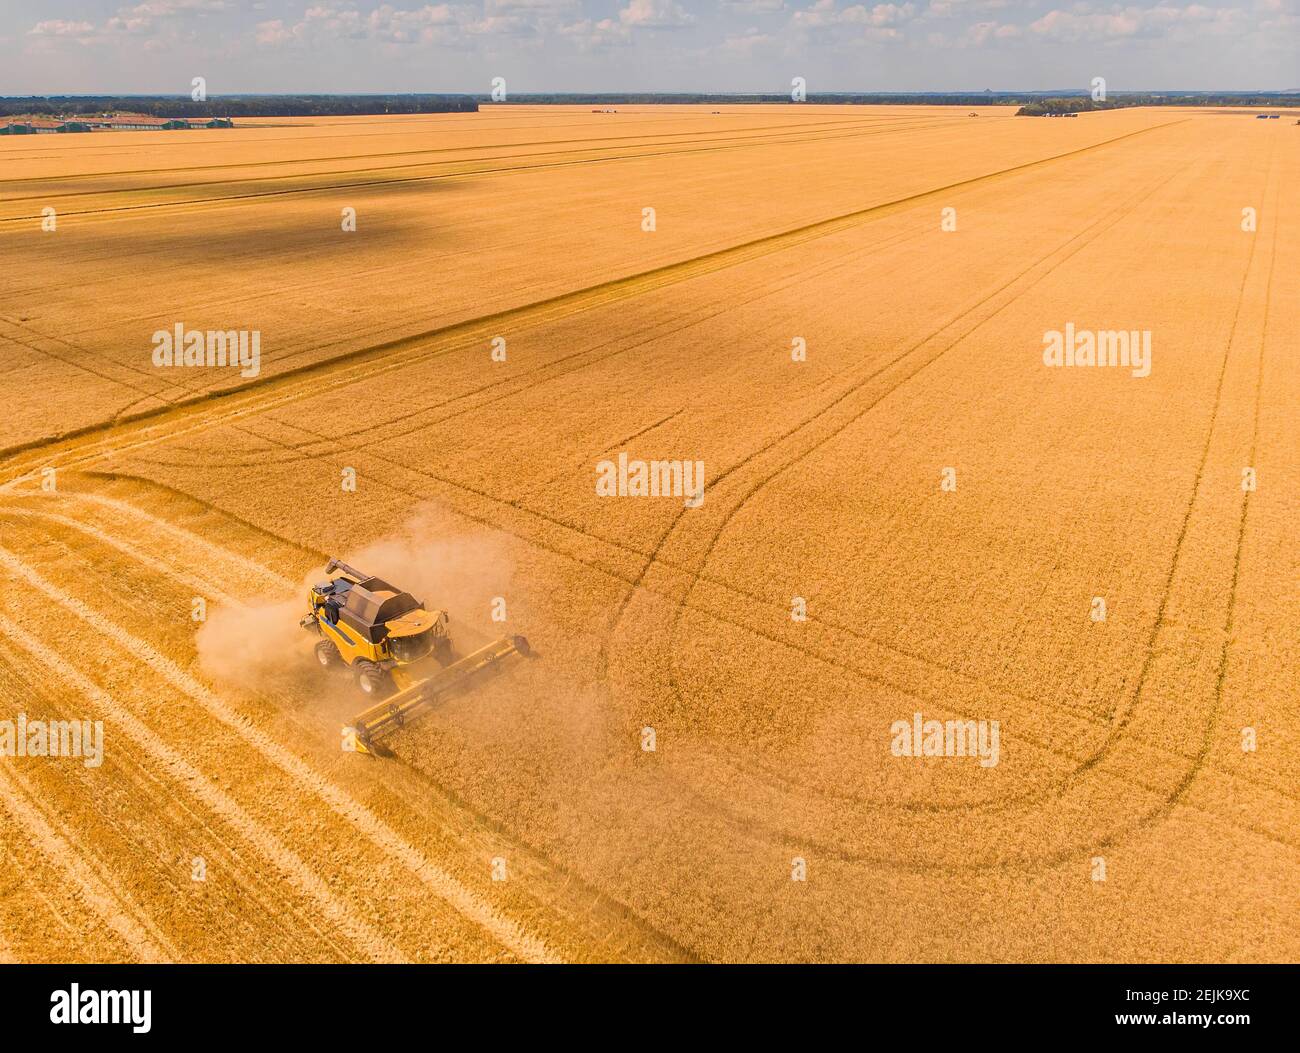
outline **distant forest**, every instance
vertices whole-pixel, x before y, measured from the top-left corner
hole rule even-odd
[[[453,112],[476,112],[479,104],[472,96],[460,95],[409,94],[401,95],[216,95],[203,102],[193,102],[189,96],[41,96],[0,98],[0,115],[59,115],[107,112],[125,112],[160,117],[267,117],[399,114]]]
[[[1112,100],[1099,103],[1094,101],[1089,97],[1070,97],[1068,98],[1052,98],[1033,102],[1023,106],[1017,112],[1017,116],[1044,116],[1063,113],[1074,113],[1117,108],[1120,104]]]
[[[1096,102],[1089,96],[1076,96],[1040,99],[1024,105],[1017,111],[1017,115],[1036,116],[1110,109],[1132,106],[1175,106],[1179,105],[1220,106],[1300,107],[1300,96],[1292,93],[1266,94],[1244,93],[1240,95],[1225,95],[1221,94],[1171,97],[1139,95],[1110,96],[1105,102]]]
[[[401,114],[478,111],[480,104],[496,105],[488,95],[407,94],[339,95],[248,95],[214,95],[204,102],[195,102],[187,95],[28,96],[0,98],[0,115],[62,115],[107,112],[128,112],[160,117],[290,117]],[[1111,93],[1105,103],[1095,103],[1086,92],[1015,93],[986,91],[961,93],[914,93],[910,94],[830,93],[808,94],[806,104],[845,104],[936,105],[940,106],[1017,105],[1027,115],[1139,106],[1300,106],[1300,92],[1179,92]],[[602,106],[661,104],[790,104],[789,94],[617,93],[599,94],[525,93],[509,95],[509,103],[535,105],[558,104]]]

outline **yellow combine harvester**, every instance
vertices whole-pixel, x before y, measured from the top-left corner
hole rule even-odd
[[[301,620],[301,627],[322,637],[315,647],[318,660],[325,669],[349,668],[361,693],[381,701],[359,714],[345,730],[349,744],[359,752],[372,753],[376,736],[405,724],[417,710],[432,703],[463,681],[510,654],[529,655],[529,644],[523,636],[504,637],[454,662],[446,611],[429,612],[412,595],[332,558],[324,569],[328,580],[309,589],[310,613]]]

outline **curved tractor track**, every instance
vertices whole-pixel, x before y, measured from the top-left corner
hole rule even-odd
[[[1202,479],[1213,443],[1229,441],[1216,434],[1223,383],[1230,362],[1236,362],[1238,370],[1256,373],[1250,444],[1252,464],[1258,441],[1258,401],[1262,383],[1262,360],[1276,251],[1276,228],[1258,261],[1254,240],[1245,264],[1208,423],[1203,450],[1191,494],[1173,548],[1166,585],[1135,687],[1104,727],[1104,737],[1086,757],[1058,750],[1047,743],[1031,744],[1067,762],[1069,766],[1052,784],[1018,796],[1001,795],[982,801],[961,800],[937,804],[887,801],[844,796],[856,805],[874,810],[973,814],[983,816],[1006,811],[1022,812],[1038,806],[1049,808],[1079,780],[1088,776],[1115,779],[1102,765],[1110,753],[1125,743],[1168,753],[1169,758],[1187,765],[1180,773],[1177,764],[1169,773],[1168,782],[1157,782],[1140,775],[1130,779],[1154,798],[1156,803],[1100,838],[1095,836],[1019,859],[1015,865],[1029,872],[1077,858],[1091,849],[1104,849],[1132,837],[1168,816],[1209,762],[1211,746],[1219,715],[1236,598],[1237,574],[1246,527],[1250,493],[1241,494],[1239,526],[1231,557],[1233,570],[1221,634],[1220,659],[1197,748],[1189,755],[1141,735],[1141,729],[1131,726],[1159,648],[1165,610],[1180,575],[1187,576],[1181,555],[1193,513],[1203,506]],[[701,584],[713,584],[705,570],[724,534],[742,510],[770,483],[845,430],[981,324],[982,320],[870,402],[866,407],[794,456],[749,483],[736,498],[724,498],[726,514],[708,530],[701,554],[681,585],[671,622],[661,641],[667,690],[681,703],[685,699],[672,657],[675,643],[687,632],[681,622],[685,613],[702,609],[691,598]],[[960,868],[945,864],[906,863],[879,853],[845,851],[844,846],[816,840],[747,810],[735,809],[719,797],[717,810],[740,829],[762,831],[784,845],[814,844],[818,852],[839,859],[922,873],[932,870],[950,874],[962,869],[1007,868],[1006,860],[971,861]],[[816,661],[843,668],[857,676],[886,683],[875,670],[847,663],[796,642],[791,634],[774,634],[751,621],[739,621],[706,608],[708,615],[771,639],[775,643],[804,653]],[[802,783],[797,774],[783,773],[763,764],[715,755],[715,760],[739,766],[751,776],[798,794],[826,792]],[[692,523],[690,513],[680,513],[646,563],[645,572],[629,591],[610,638],[617,634],[630,603],[659,559],[656,553]],[[1244,297],[1252,281],[1265,307],[1256,333],[1238,333]],[[1160,186],[1144,192],[1091,232],[1085,241],[1049,263],[1054,267],[1129,214]],[[1253,827],[1256,834],[1300,853],[1300,839],[1281,838],[1260,827]],[[1269,170],[1271,187],[1261,187],[1257,198],[1279,204],[1275,174]],[[917,704],[928,710],[948,704],[940,697],[913,696]],[[746,468],[747,460],[727,469],[717,481]],[[962,719],[974,719],[971,712],[944,713]],[[1053,706],[1051,699],[1034,699],[1037,706]],[[852,629],[832,622],[833,627],[848,634]],[[1233,773],[1233,777],[1250,783],[1250,776]],[[744,590],[724,585],[733,594]],[[664,562],[676,572],[683,568]],[[1245,420],[1232,425],[1244,429]],[[1257,347],[1254,360],[1248,352]]]

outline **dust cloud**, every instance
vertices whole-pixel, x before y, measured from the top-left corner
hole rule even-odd
[[[465,640],[467,627],[471,638],[488,637],[492,626],[491,614],[494,597],[510,598],[515,565],[500,537],[466,525],[435,505],[420,506],[397,530],[354,551],[336,553],[344,562],[412,594],[429,610],[448,610],[453,639]],[[308,611],[307,593],[312,584],[325,580],[324,563],[308,571],[293,594],[265,602],[211,607],[195,638],[201,670],[215,682],[252,690],[285,689],[319,674],[313,651],[315,639],[298,626]]]

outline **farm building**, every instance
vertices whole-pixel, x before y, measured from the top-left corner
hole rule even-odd
[[[112,130],[124,131],[129,130],[161,130],[168,125],[167,119],[137,115],[119,115],[108,119],[104,122],[104,126]]]
[[[55,133],[61,130],[62,122],[37,118],[25,118],[15,121],[11,121],[0,131],[4,134],[40,134]]]
[[[142,130],[186,130],[202,128],[229,128],[234,126],[229,118],[198,118],[192,120],[180,117],[164,118],[133,114],[119,114],[97,122],[96,126],[117,131]]]
[[[51,120],[22,118],[0,125],[0,135],[21,135],[30,134],[91,132],[92,126],[89,122],[80,120]]]
[[[13,135],[21,135],[34,134],[47,130],[42,127],[38,128],[35,121],[23,119],[25,120],[12,121],[0,128],[0,134]]]

